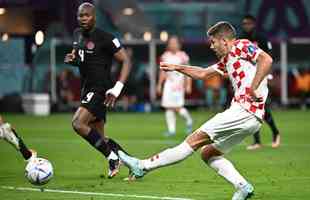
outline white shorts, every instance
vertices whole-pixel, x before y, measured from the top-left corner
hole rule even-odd
[[[250,113],[243,108],[237,103],[233,103],[230,108],[221,113],[216,115],[205,123],[198,129],[208,134],[214,142],[212,145],[218,150],[223,153],[227,153],[236,145],[242,142],[243,139],[248,136],[253,134],[259,130],[262,124],[262,122],[254,115]]]
[[[162,99],[161,103],[162,107],[167,108],[176,108],[183,107],[184,105],[184,91],[173,91],[168,89],[164,89],[162,97]]]

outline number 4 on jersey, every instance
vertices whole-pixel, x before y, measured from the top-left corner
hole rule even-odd
[[[84,50],[81,50],[81,48],[78,52],[79,57],[80,55],[81,62],[85,61],[84,60]]]

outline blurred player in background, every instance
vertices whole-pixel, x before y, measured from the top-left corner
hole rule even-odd
[[[207,104],[208,109],[213,110],[218,109],[222,109],[224,106],[227,100],[227,88],[226,90],[224,81],[226,81],[225,78],[224,78],[219,75],[217,75],[210,78],[211,79],[207,79],[204,81],[205,93],[205,97]]]
[[[216,115],[187,137],[184,142],[175,147],[163,151],[147,159],[142,160],[129,156],[122,152],[119,152],[120,159],[130,168],[133,178],[141,178],[147,173],[158,168],[178,163],[191,155],[200,148],[202,148],[201,156],[204,161],[221,176],[223,177],[235,187],[236,191],[233,196],[232,200],[245,200],[251,197],[254,192],[253,186],[238,172],[230,161],[224,158],[224,154],[230,151],[233,147],[242,142],[245,137],[253,134],[261,128],[264,112],[264,105],[268,95],[268,87],[266,77],[270,71],[272,63],[272,59],[268,54],[247,39],[237,40],[234,27],[229,22],[218,22],[207,31],[211,44],[211,48],[219,58],[219,62],[207,68],[192,66],[161,63],[161,69],[167,71],[177,71],[196,79],[204,80],[218,74],[228,74],[234,90],[234,97],[230,107],[223,112]]]
[[[3,139],[12,145],[16,150],[20,152],[25,160],[28,161],[32,158],[36,157],[37,155],[37,154],[34,150],[28,149],[21,138],[17,133],[11,126],[9,123],[3,121],[5,120],[3,119],[0,114],[0,139]]]
[[[95,8],[93,4],[89,3],[84,3],[79,6],[77,16],[80,27],[74,31],[73,51],[65,56],[65,62],[79,67],[81,78],[81,102],[80,106],[74,115],[72,122],[73,129],[91,145],[104,155],[109,160],[109,166],[108,179],[113,177],[119,172],[120,161],[117,154],[117,150],[122,150],[122,147],[116,142],[110,138],[106,137],[104,130],[104,125],[106,121],[106,113],[107,107],[113,107],[117,98],[120,94],[130,71],[130,62],[124,49],[119,40],[109,33],[95,27]],[[119,79],[112,88],[111,67],[113,58],[123,66],[120,74]]]
[[[270,41],[262,34],[256,31],[256,18],[250,15],[245,15],[242,21],[242,33],[240,36],[241,39],[247,39],[258,45],[259,47],[260,48],[271,55],[272,55],[272,45]],[[270,98],[265,105],[265,114],[264,119],[272,130],[272,148],[276,148],[280,146],[280,136],[279,131],[276,125],[272,115],[271,113],[270,102]],[[254,135],[254,143],[246,148],[249,150],[253,150],[261,148],[262,146],[260,135],[260,131],[257,131]],[[269,80],[273,79],[271,74],[268,76]]]
[[[185,134],[191,134],[192,130],[193,121],[188,111],[184,106],[185,97],[185,93],[190,94],[192,87],[192,82],[190,77],[187,77],[183,74],[176,71],[172,71],[168,72],[160,71],[159,78],[157,86],[157,93],[162,96],[161,106],[166,109],[165,114],[168,131],[164,133],[167,136],[171,136],[176,134],[176,113],[179,113],[180,116],[185,119],[187,129]],[[178,64],[189,64],[189,57],[185,52],[181,50],[181,45],[180,40],[177,36],[173,36],[168,39],[166,51],[165,51],[160,58],[160,61],[169,63]]]

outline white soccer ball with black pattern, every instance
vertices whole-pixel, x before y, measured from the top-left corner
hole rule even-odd
[[[25,172],[25,176],[30,183],[34,185],[43,185],[49,182],[52,178],[54,173],[53,172],[53,167],[51,163],[47,160],[42,158],[34,158],[30,160],[26,166]]]

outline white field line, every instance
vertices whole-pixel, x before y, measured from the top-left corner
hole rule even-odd
[[[119,140],[120,143],[125,144],[150,144],[158,145],[175,145],[181,143],[182,141],[181,139],[177,140],[177,139],[138,139],[135,140],[131,139],[125,139],[123,140]],[[41,139],[43,138],[31,138],[31,142],[34,143],[39,143],[50,142],[59,144],[66,143],[64,144],[69,144],[80,143],[81,141],[80,139],[70,140],[61,139],[55,138]],[[310,144],[306,144],[288,143],[281,143],[281,146],[290,147],[310,147]],[[246,146],[250,144],[243,142],[237,145],[238,146]],[[266,144],[265,147],[271,147],[271,144]]]
[[[116,197],[133,198],[148,199],[152,199],[171,200],[194,200],[192,199],[187,198],[171,197],[165,197],[146,195],[141,195],[127,194],[107,193],[92,192],[74,191],[67,190],[49,189],[44,189],[34,188],[22,187],[2,186],[0,187],[3,189],[9,190],[24,191],[43,192],[55,193],[74,194],[82,195],[95,196],[101,196]]]

